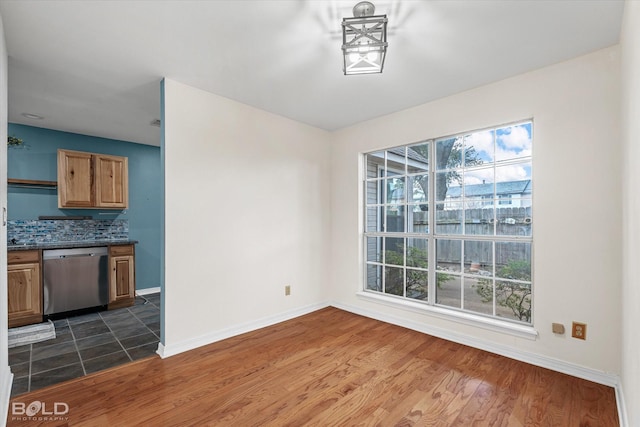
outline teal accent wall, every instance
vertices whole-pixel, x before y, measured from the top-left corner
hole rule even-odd
[[[8,178],[57,181],[57,152],[58,148],[128,157],[129,177],[129,208],[125,211],[94,209],[58,209],[57,191],[45,189],[28,189],[8,187],[8,216],[9,220],[28,219],[37,219],[39,215],[72,216],[80,215],[89,216],[95,219],[127,219],[129,223],[129,238],[140,242],[136,245],[136,289],[145,289],[160,286],[161,253],[161,239],[162,235],[161,214],[163,210],[162,187],[163,177],[160,158],[160,147],[151,146],[9,123],[8,135],[23,139],[25,146],[8,148]]]

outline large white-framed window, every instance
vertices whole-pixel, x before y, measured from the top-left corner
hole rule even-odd
[[[364,291],[386,296],[400,302],[406,301],[532,326],[533,259],[532,172],[532,119],[364,154]]]

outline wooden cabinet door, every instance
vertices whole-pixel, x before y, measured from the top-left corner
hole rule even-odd
[[[134,249],[133,245],[124,245],[122,246],[114,246],[110,247],[110,280],[109,309],[129,306],[134,303],[135,291],[135,266]]]
[[[94,155],[95,167],[95,171],[96,207],[117,208],[128,208],[128,161],[127,157],[99,155]]]
[[[40,271],[40,267],[39,263],[30,263],[26,264],[18,264],[8,265],[8,279],[7,283],[8,297],[8,307],[9,327],[13,327],[42,322],[42,303]]]
[[[93,207],[95,203],[94,194],[93,169],[93,164],[92,155],[88,153],[65,150],[58,150],[58,208]]]

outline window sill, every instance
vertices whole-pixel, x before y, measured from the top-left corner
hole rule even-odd
[[[362,299],[379,303],[392,307],[423,314],[427,314],[442,319],[485,329],[491,331],[510,335],[531,340],[535,340],[538,335],[537,330],[530,326],[516,324],[482,316],[475,315],[470,313],[455,311],[396,298],[371,292],[360,291],[356,295]]]

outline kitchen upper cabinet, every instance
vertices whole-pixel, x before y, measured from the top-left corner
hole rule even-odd
[[[93,173],[93,155],[88,153],[64,150],[58,150],[58,199],[60,208],[90,208],[95,206],[94,184]]]
[[[110,283],[110,288],[108,309],[112,309],[129,306],[133,305],[135,294],[135,270],[134,245],[119,245],[109,247]]]
[[[96,206],[107,208],[126,208],[128,203],[128,159],[124,157],[94,154],[96,185]]]
[[[128,159],[124,157],[65,150],[59,149],[58,154],[58,201],[59,208],[101,208],[124,209],[128,207]]]
[[[7,293],[8,297],[8,324],[9,328],[42,322],[43,318],[43,312],[42,291],[40,267],[40,253],[37,249],[32,251],[24,251],[8,252],[8,259]]]

